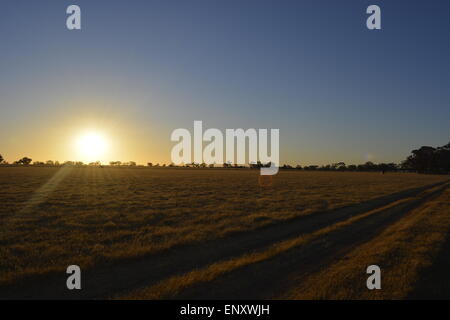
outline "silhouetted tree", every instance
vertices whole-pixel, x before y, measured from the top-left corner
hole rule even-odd
[[[419,149],[413,150],[411,155],[406,159],[405,165],[410,168],[415,170],[420,173],[423,173],[431,170],[434,160],[434,154],[436,150],[434,147],[424,146]]]
[[[357,166],[357,170],[360,171],[376,171],[377,169],[377,165],[370,161],[369,161],[364,164],[360,165]]]
[[[340,171],[344,171],[346,168],[346,164],[343,162],[339,162],[335,164],[335,169]]]
[[[441,147],[435,148],[428,146],[424,146],[411,152],[412,153],[402,164],[402,169],[412,170],[416,171],[420,173],[450,173],[450,143],[449,143]]]
[[[32,161],[32,159],[27,157],[25,157],[15,162],[15,164],[24,165],[30,165],[30,164]]]
[[[3,163],[4,159],[2,155],[0,153],[0,164]]]
[[[436,151],[436,167],[437,171],[442,172],[449,173],[450,171],[450,142],[445,145],[441,147],[438,147]]]
[[[379,170],[383,173],[390,171],[396,171],[398,168],[396,164],[394,163],[382,163],[378,164],[378,170]]]
[[[258,161],[255,163],[253,162],[249,164],[250,168],[255,169],[257,169],[263,167],[262,163],[259,161]]]

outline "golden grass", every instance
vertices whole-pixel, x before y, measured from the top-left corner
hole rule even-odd
[[[160,299],[169,298],[177,294],[182,290],[196,284],[207,282],[211,281],[220,276],[245,266],[266,260],[292,249],[306,244],[322,236],[350,225],[370,216],[412,200],[414,198],[405,198],[400,200],[393,202],[388,205],[375,209],[323,228],[311,233],[276,243],[261,251],[245,254],[241,256],[212,264],[204,268],[194,270],[184,274],[166,279],[151,287],[139,289],[120,298],[131,299]],[[437,189],[435,188],[423,192],[416,197],[418,198]]]
[[[0,226],[0,283],[14,280],[29,275],[66,270],[67,265],[75,263],[85,268],[99,263],[158,252],[180,244],[202,242],[300,216],[353,204],[402,190],[442,181],[448,177],[408,174],[299,172],[295,171],[283,172],[274,177],[274,186],[263,188],[258,186],[258,170],[216,170],[97,168],[75,168],[62,174],[59,168],[0,168]]]
[[[279,298],[288,299],[404,299],[414,288],[417,282],[419,272],[430,265],[446,239],[450,228],[450,188],[447,188],[443,194],[436,198],[411,211],[408,215],[389,227],[381,234],[369,242],[358,247],[350,253],[335,263],[306,279],[292,279],[292,283],[297,284]],[[366,283],[367,276],[365,268],[374,264],[381,267],[382,290],[367,290]]]

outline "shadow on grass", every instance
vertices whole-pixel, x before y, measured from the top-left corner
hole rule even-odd
[[[450,266],[450,232],[448,232],[446,241],[434,260],[432,265],[422,270],[419,274],[419,279],[414,290],[409,294],[408,299],[436,299],[440,300],[443,299],[447,300],[450,299],[450,272],[449,274]]]

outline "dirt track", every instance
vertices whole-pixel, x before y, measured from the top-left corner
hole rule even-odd
[[[168,277],[184,273],[196,268],[204,267],[212,263],[241,255],[245,253],[261,250],[274,243],[309,233],[359,215],[374,209],[381,208],[393,202],[411,197],[411,199],[362,219],[353,224],[327,234],[299,248],[295,248],[268,260],[241,268],[205,284],[199,284],[180,293],[176,298],[221,299],[270,298],[283,288],[286,274],[295,271],[305,275],[332,261],[336,257],[343,255],[359,244],[369,240],[387,226],[423,202],[441,192],[446,186],[424,196],[417,197],[423,191],[441,184],[413,189],[379,198],[353,206],[306,216],[250,232],[235,234],[231,236],[206,243],[175,248],[165,253],[115,263],[83,271],[82,276],[82,290],[69,291],[66,287],[66,274],[54,274],[26,279],[14,285],[0,288],[0,299],[30,298],[45,299],[103,299],[125,294],[131,290],[152,285]]]

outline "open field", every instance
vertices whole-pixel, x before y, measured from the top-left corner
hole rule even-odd
[[[447,176],[394,173],[366,173],[282,171],[273,178],[272,186],[260,187],[258,170],[240,169],[75,168],[71,167],[55,168],[12,167],[0,169],[0,298],[16,297],[153,298],[231,298],[402,298],[411,292],[415,281],[420,282],[419,271],[432,265],[432,261],[447,238],[450,210]],[[353,281],[358,282],[358,269],[366,278],[365,267],[368,261],[386,261],[393,256],[399,256],[391,262],[410,266],[395,294],[367,296],[367,292],[343,290]],[[79,264],[83,271],[84,290],[72,293],[65,289],[65,269],[70,264]],[[325,276],[332,263],[336,264],[330,277]],[[394,270],[396,266],[386,265],[387,270]],[[387,279],[387,287],[396,281]]]
[[[412,210],[408,215],[389,226],[379,235],[340,258],[336,262],[311,276],[307,279],[293,276],[290,280],[298,285],[285,293],[281,298],[294,299],[396,299],[413,298],[450,298],[450,278],[448,274],[448,268],[450,264],[450,257],[446,256],[446,262],[438,261],[440,265],[436,264],[433,271],[431,267],[439,254],[443,254],[442,250],[445,245],[450,243],[449,233],[450,229],[450,214],[449,210],[450,188],[447,188],[442,194]],[[365,276],[360,272],[361,266],[370,265],[375,263],[383,266],[383,290],[368,291],[365,286]],[[427,284],[431,289],[424,294],[421,282],[426,279],[432,280],[433,276],[437,280]]]

